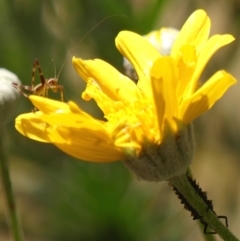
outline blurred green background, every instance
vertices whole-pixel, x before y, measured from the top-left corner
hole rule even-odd
[[[122,163],[100,164],[81,162],[64,154],[52,145],[35,142],[20,135],[14,128],[14,119],[7,127],[7,142],[9,146],[11,173],[18,209],[22,224],[26,241],[79,241],[111,240],[118,241],[156,241],[203,240],[196,222],[191,220],[190,214],[185,211],[166,182],[158,183],[149,183],[139,180],[124,167]],[[231,33],[237,38],[234,43],[220,50],[212,59],[202,77],[203,81],[217,70],[223,68],[227,70],[239,80],[240,53],[240,0],[199,0],[195,1],[165,0],[100,0],[96,1],[58,0],[1,0],[0,5],[0,66],[8,69],[17,74],[23,84],[30,85],[33,61],[38,57],[45,79],[55,75],[54,64],[58,73],[64,63],[58,82],[65,87],[67,98],[78,102],[86,111],[101,119],[101,113],[93,102],[83,102],[80,97],[84,84],[77,75],[71,64],[72,55],[84,58],[102,58],[123,71],[122,58],[114,46],[114,39],[120,30],[128,29],[144,34],[164,26],[180,28],[190,14],[198,8],[203,8],[210,16],[212,24],[211,34]],[[195,156],[192,166],[193,173],[203,190],[208,192],[208,197],[213,200],[215,211],[220,215],[227,215],[229,223],[229,228],[240,238],[240,207],[240,108],[239,85],[236,85],[208,112],[195,121]],[[4,194],[1,186],[0,193],[0,241],[11,240],[8,228]],[[32,106],[24,96],[17,114],[31,111]],[[126,15],[108,18],[81,40],[86,33],[103,19],[111,15]],[[59,99],[58,94],[54,98]]]

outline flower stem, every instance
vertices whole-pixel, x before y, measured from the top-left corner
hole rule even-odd
[[[2,181],[5,192],[7,205],[8,207],[9,220],[11,225],[12,231],[13,240],[16,241],[22,241],[22,232],[19,221],[18,220],[15,202],[14,196],[13,192],[10,178],[8,160],[7,156],[6,145],[5,146],[6,139],[4,137],[4,127],[0,127],[0,163],[2,175]]]
[[[204,234],[204,230],[203,229],[202,224],[199,220],[198,223],[199,228],[201,231],[204,237],[204,240],[207,241],[216,241],[216,240],[213,234]]]
[[[209,229],[210,228],[218,234],[223,240],[228,241],[239,241],[229,230],[227,227],[223,225],[216,215],[212,210],[209,210],[209,208],[206,203],[202,200],[188,181],[186,175],[182,175],[180,176],[176,176],[170,179],[169,181],[170,185],[174,186],[186,199],[188,202],[196,211],[208,225]]]
[[[201,232],[203,235],[205,241],[216,241],[215,236],[212,234],[205,235],[203,226],[200,220],[198,220],[198,226],[201,231]],[[190,167],[187,169],[187,173],[189,177],[190,176],[192,178],[193,178],[192,173]]]

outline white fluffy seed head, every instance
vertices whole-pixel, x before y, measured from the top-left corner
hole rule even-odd
[[[14,115],[19,103],[19,98],[21,97],[21,93],[15,89],[12,85],[12,83],[22,84],[21,83],[21,82],[15,74],[3,68],[0,68],[0,126],[3,126],[7,124],[11,119]]]

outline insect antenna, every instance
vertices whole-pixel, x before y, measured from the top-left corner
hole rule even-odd
[[[29,96],[28,94],[24,93],[24,89],[25,90],[30,92],[30,94],[44,97],[48,98],[48,94],[49,90],[56,92],[60,91],[61,99],[61,101],[65,101],[63,100],[66,99],[66,95],[65,90],[63,85],[58,84],[58,79],[63,68],[67,60],[78,45],[84,38],[107,19],[115,17],[127,17],[124,15],[119,14],[117,15],[111,15],[107,17],[106,17],[99,22],[86,33],[75,45],[67,55],[57,75],[56,67],[54,62],[52,58],[52,60],[54,67],[54,78],[45,79],[38,60],[36,58],[33,64],[31,83],[31,86],[23,85],[21,85],[17,83],[12,83],[12,86],[20,92],[26,97],[28,98]],[[35,84],[35,77],[36,71],[38,71],[40,82],[39,84]]]
[[[53,59],[51,59],[54,69],[54,78],[57,79],[56,68],[56,67],[55,63]]]
[[[104,18],[99,22],[83,35],[80,39],[70,51],[67,55],[62,65],[59,70],[59,72],[57,76],[57,80],[58,79],[63,68],[66,62],[70,56],[76,48],[86,37],[87,36],[100,25],[107,20],[114,17],[123,17],[127,18],[127,16],[123,14],[114,14],[116,15],[111,15]]]

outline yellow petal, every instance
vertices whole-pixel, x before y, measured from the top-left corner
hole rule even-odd
[[[177,115],[178,105],[177,100],[176,91],[178,76],[176,64],[173,58],[167,56],[163,57],[160,57],[154,64],[151,70],[152,87],[158,120],[159,127],[162,128],[163,119],[166,118],[170,120],[172,119],[172,117]]]
[[[184,100],[183,104],[181,107],[181,115],[183,116],[180,116],[185,124],[189,124],[191,122],[197,117],[201,115],[204,112],[210,109],[215,102],[220,98],[221,98],[228,88],[232,85],[236,83],[236,81],[231,75],[224,71],[219,71],[213,75],[204,85],[193,94],[191,98]]]
[[[53,126],[56,125],[63,127],[69,128],[84,129],[88,129],[90,133],[91,132],[95,132],[96,137],[98,133],[103,133],[99,135],[107,135],[107,132],[103,122],[95,119],[86,113],[82,112],[82,113],[75,114],[69,113],[71,114],[61,114],[41,115],[41,119],[46,123]]]
[[[134,98],[138,90],[136,85],[134,82],[124,75],[123,75],[108,63],[99,59],[85,61],[79,58],[73,57],[72,61],[74,66],[76,70],[82,78],[86,81],[89,79],[92,79],[97,82],[102,91],[114,100],[123,100]]]
[[[127,58],[131,63],[134,67],[139,77],[139,78],[144,77],[141,75],[148,75],[149,71],[153,64],[156,59],[160,57],[160,55],[158,51],[148,42],[148,40],[141,36],[133,32],[127,31],[121,31],[118,35],[115,40],[116,44],[116,46],[123,56]]]
[[[115,111],[113,110],[120,108],[120,107],[116,105],[123,105],[127,103],[125,103],[121,101],[115,101],[110,98],[109,97],[109,96],[104,93],[96,83],[95,81],[90,79],[87,84],[85,91],[82,94],[82,98],[87,101],[93,98],[96,102],[97,104],[103,112],[105,117],[110,113]]]
[[[75,158],[87,161],[96,162],[109,162],[121,160],[124,160],[125,158],[124,154],[113,145],[113,143],[106,143],[105,138],[101,138],[95,134],[95,133],[83,128],[76,129],[74,128],[67,128],[59,127],[52,131],[51,136],[51,140],[57,147],[71,156],[75,157]]]
[[[173,46],[171,56],[176,57],[178,52],[181,48],[183,45],[188,44],[194,45],[198,53],[199,50],[208,38],[210,29],[210,20],[205,11],[204,11],[200,9],[196,11],[188,18],[186,22],[183,26]]]
[[[177,63],[179,75],[179,77],[177,85],[177,90],[178,104],[180,104],[182,100],[186,95],[187,90],[189,86],[189,81],[191,78],[194,72],[196,65],[197,58],[196,57],[196,53],[195,49],[193,45],[184,45],[179,52],[179,57],[178,55]]]
[[[151,92],[150,85],[148,77],[149,77],[149,71],[153,64],[156,59],[160,57],[160,55],[158,51],[150,44],[148,40],[141,36],[135,33],[128,31],[121,31],[116,38],[115,43],[116,41],[116,46],[123,56],[125,56],[131,63],[134,67],[134,68],[137,73],[139,79],[138,81],[138,85],[140,89],[144,91],[147,95]]]
[[[197,59],[197,63],[196,68],[192,77],[190,81],[191,84],[188,89],[188,93],[185,94],[187,95],[191,95],[196,89],[197,83],[200,76],[207,63],[213,54],[221,47],[230,43],[234,40],[234,37],[231,35],[225,34],[227,35],[215,35],[213,36],[206,42],[201,50]]]
[[[48,98],[42,97],[35,95],[30,95],[29,98],[35,107],[36,107],[44,113],[47,114],[53,113],[57,113],[70,112],[69,106],[65,103],[60,101],[53,100]]]
[[[39,112],[35,112],[37,113],[33,113],[23,114],[18,116],[15,121],[15,128],[23,135],[31,139],[42,142],[50,142],[48,127],[46,123],[42,121],[40,117],[38,117],[42,114]]]

